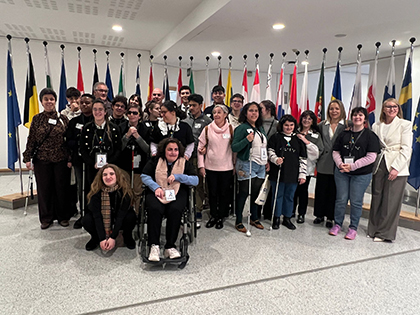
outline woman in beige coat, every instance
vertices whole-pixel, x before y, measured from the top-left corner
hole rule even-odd
[[[396,99],[390,98],[383,102],[380,118],[380,122],[375,123],[372,128],[379,138],[381,147],[381,152],[378,156],[372,181],[372,198],[368,228],[368,236],[372,237],[377,242],[395,240],[404,191],[409,173],[409,166],[412,148],[412,126],[410,121],[402,119],[402,110]]]

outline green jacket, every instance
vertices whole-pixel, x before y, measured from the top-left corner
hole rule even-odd
[[[231,147],[233,152],[237,153],[237,158],[243,161],[249,160],[250,150],[252,143],[248,141],[247,136],[249,134],[248,129],[252,129],[255,135],[255,128],[251,126],[248,122],[244,122],[236,128],[235,127],[234,135]],[[262,126],[257,129],[266,137],[266,134]]]

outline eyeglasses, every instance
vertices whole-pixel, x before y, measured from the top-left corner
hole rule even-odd
[[[108,93],[108,90],[100,89],[95,90],[101,93]]]
[[[162,110],[160,111],[162,115],[164,115],[169,111],[164,111]]]
[[[241,100],[232,100],[232,103],[241,103],[242,105],[243,101]]]
[[[137,115],[140,113],[136,111],[128,111],[127,114],[129,115],[133,114],[131,115]]]
[[[154,93],[151,95],[156,96],[161,96],[161,94],[156,94]]]
[[[398,107],[398,105],[386,105],[385,108],[390,109],[397,109]]]

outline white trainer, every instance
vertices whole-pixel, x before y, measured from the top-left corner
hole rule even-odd
[[[180,258],[181,256],[178,250],[174,248],[168,248],[170,249],[165,249],[164,254],[165,258],[169,257],[171,259]]]
[[[160,261],[160,250],[158,245],[152,245],[150,249],[150,253],[148,259],[149,261],[153,261],[157,262]]]

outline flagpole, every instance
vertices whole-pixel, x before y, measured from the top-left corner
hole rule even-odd
[[[216,58],[218,58],[218,70],[219,72],[218,85],[222,86],[223,85],[222,80],[222,75],[221,62],[222,56],[220,55]]]
[[[210,57],[208,56],[206,56],[206,65],[205,84],[205,96],[203,110],[204,111],[206,107],[210,105],[211,101],[210,91],[209,84],[209,61]]]
[[[244,65],[244,70],[242,86],[243,91],[242,92],[244,99],[244,104],[247,104],[248,102],[248,88],[247,73],[244,72],[247,72],[247,55],[243,55]],[[246,79],[246,83],[245,81]]]
[[[195,92],[194,82],[193,75],[193,61],[194,57],[192,56],[190,56],[190,75],[189,86],[191,90],[191,93],[194,94]]]
[[[15,129],[16,139],[17,151],[18,155],[19,169],[19,175],[21,187],[21,195],[24,195],[23,190],[23,183],[22,166],[21,159],[20,140],[18,125]],[[11,66],[13,66],[12,52],[11,43],[12,36],[9,34],[6,36],[8,40],[8,46],[10,58]]]
[[[228,66],[229,70],[228,71],[228,77],[226,87],[226,95],[225,106],[226,104],[229,108],[231,106],[230,101],[230,100],[232,96],[232,84],[231,77],[232,59],[233,59],[232,55],[229,55],[228,58],[229,59]]]
[[[52,88],[51,78],[51,74],[48,57],[48,51],[47,47],[48,43],[47,41],[43,41],[44,49],[44,57],[45,65],[46,83],[46,87],[51,88]]]
[[[163,93],[165,97],[165,101],[167,101],[169,98],[166,96],[169,95],[169,88],[166,83],[167,81],[167,75],[168,77],[167,68],[167,55],[165,55],[163,56],[164,62],[164,68],[163,85]]]
[[[140,57],[141,59],[141,55],[139,52],[137,55],[137,62],[136,79],[136,84],[135,93],[139,96],[141,104],[143,104],[141,100],[140,82],[140,76],[141,62]]]
[[[266,91],[265,99],[272,100],[271,91],[271,86],[272,74],[271,72],[274,54],[275,53],[270,53],[270,59],[267,74]]]

